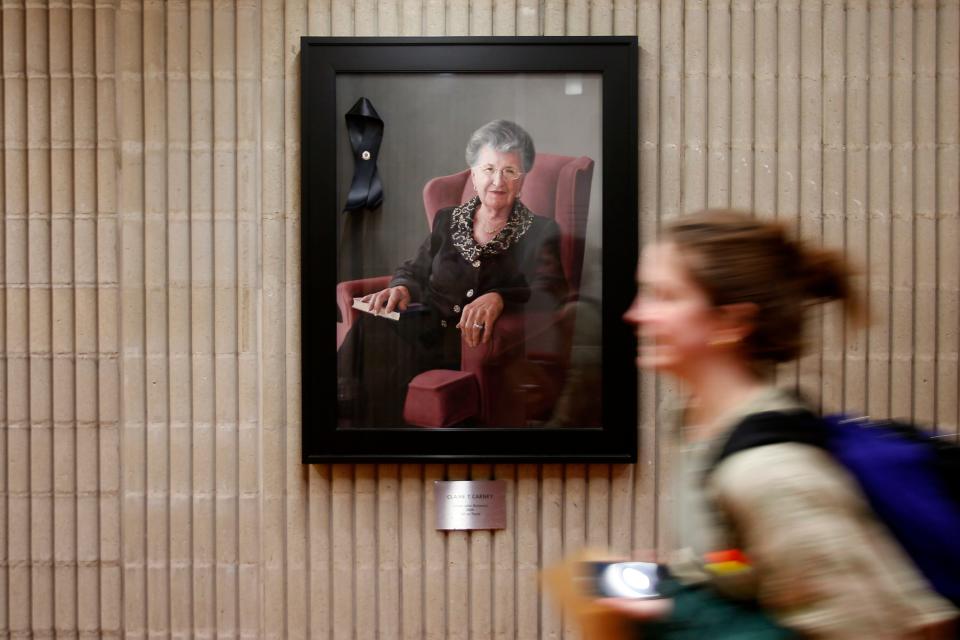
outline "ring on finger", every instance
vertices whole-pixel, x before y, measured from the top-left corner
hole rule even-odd
[[[473,327],[477,329],[481,329],[484,328],[484,324],[475,322],[474,324],[473,322]]]

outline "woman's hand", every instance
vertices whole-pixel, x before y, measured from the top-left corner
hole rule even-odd
[[[497,292],[491,292],[482,295],[463,307],[461,319],[457,326],[470,347],[475,347],[482,342],[487,343],[491,338],[494,325],[501,314],[504,306],[503,298]]]
[[[630,598],[607,597],[596,600],[598,604],[614,610],[635,620],[644,621],[651,621],[663,619],[669,616],[673,610],[673,600],[669,598],[644,599]]]
[[[362,301],[369,303],[371,311],[376,314],[382,313],[389,313],[395,310],[405,311],[412,298],[409,291],[406,286],[398,285],[399,286],[389,287],[377,292],[363,297]]]

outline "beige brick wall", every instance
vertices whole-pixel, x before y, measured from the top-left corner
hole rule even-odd
[[[839,245],[867,267],[862,278],[876,322],[863,334],[846,333],[828,318],[817,322],[812,355],[781,372],[784,383],[798,382],[826,407],[910,416],[957,433],[960,197],[960,5],[957,0],[700,0],[368,0],[252,1],[4,0],[2,7],[0,230],[0,637],[83,637],[552,638],[574,636],[573,626],[537,590],[537,570],[582,544],[629,548],[656,546],[669,496],[659,491],[655,406],[669,386],[646,376],[641,387],[641,462],[637,465],[300,465],[298,48],[300,35],[638,35],[640,45],[640,216],[643,235],[652,238],[660,221],[705,206],[737,205],[786,220],[811,239]],[[505,531],[440,534],[431,528],[433,479],[471,477],[509,480],[509,526]]]

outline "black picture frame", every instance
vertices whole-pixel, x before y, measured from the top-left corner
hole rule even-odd
[[[303,463],[416,462],[588,462],[629,463],[637,460],[637,380],[635,334],[621,319],[635,292],[634,275],[638,252],[638,116],[637,40],[631,37],[474,37],[414,38],[333,38],[308,36],[301,39],[301,147],[302,179],[301,259],[302,457]],[[354,166],[342,167],[344,113],[338,110],[338,78],[356,74],[535,74],[599,74],[601,81],[602,181],[599,186],[602,196],[602,312],[602,422],[600,427],[549,427],[347,428],[338,427],[337,358],[333,304],[338,278],[338,251],[345,198],[340,175]],[[384,145],[396,123],[387,122]]]

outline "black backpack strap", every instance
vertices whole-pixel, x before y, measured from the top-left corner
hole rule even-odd
[[[824,449],[828,447],[828,428],[817,415],[807,410],[801,409],[792,412],[770,411],[748,415],[734,428],[723,447],[711,466],[711,470],[726,458],[740,451],[760,446],[790,442],[805,444]]]

